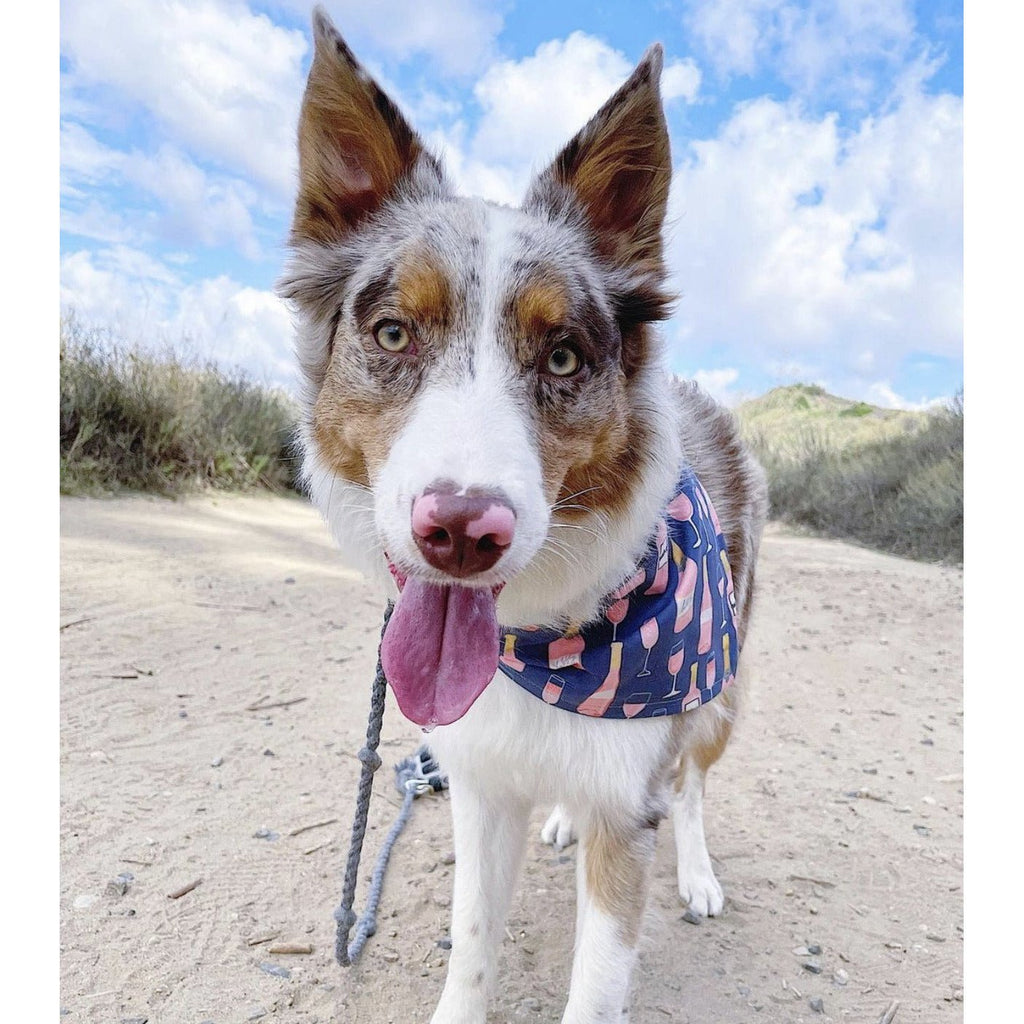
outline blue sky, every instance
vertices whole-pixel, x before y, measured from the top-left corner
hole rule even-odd
[[[681,301],[665,332],[672,367],[730,402],[794,381],[818,382],[836,393],[885,405],[916,406],[953,394],[963,384],[962,305],[963,28],[961,3],[888,0],[669,0],[641,3],[448,0],[338,0],[325,5],[339,29],[437,152],[462,191],[509,203],[622,81],[650,42],[660,39],[667,49],[663,88],[676,168],[668,226],[668,260]],[[310,56],[309,3],[230,0],[74,0],[61,6],[61,305],[89,325],[108,326],[132,344],[171,345],[289,387],[294,380],[288,312],[271,291],[282,263],[295,181],[294,125]]]

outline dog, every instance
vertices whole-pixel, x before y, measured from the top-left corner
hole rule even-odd
[[[704,776],[726,746],[738,704],[737,657],[748,629],[759,541],[768,510],[764,475],[738,436],[732,415],[695,387],[668,374],[655,325],[671,314],[662,236],[671,172],[669,141],[659,90],[662,48],[652,45],[628,79],[532,183],[518,209],[456,195],[439,163],[318,7],[313,16],[315,49],[298,123],[299,183],[280,295],[292,305],[303,382],[301,443],[305,486],[345,554],[397,601],[382,643],[383,668],[404,715],[430,732],[429,745],[449,775],[456,855],[449,968],[432,1024],[484,1024],[506,915],[535,803],[555,805],[541,838],[560,846],[579,839],[575,954],[563,1024],[624,1020],[659,822],[673,813],[680,896],[694,914],[716,915],[724,902],[704,841]]]

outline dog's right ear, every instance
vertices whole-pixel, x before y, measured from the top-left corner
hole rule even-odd
[[[299,127],[299,186],[291,232],[292,243],[308,240],[330,244],[340,241],[367,215],[380,207],[408,179],[422,175],[439,186],[444,179],[437,160],[426,150],[395,105],[360,64],[319,5],[313,12],[314,55],[301,108]]]

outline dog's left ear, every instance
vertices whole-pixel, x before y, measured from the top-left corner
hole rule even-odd
[[[527,209],[540,207],[556,213],[563,210],[568,196],[582,207],[597,249],[613,266],[662,273],[662,231],[671,177],[670,143],[659,91],[664,51],[659,43],[651,46],[629,78],[531,186],[524,205]]]

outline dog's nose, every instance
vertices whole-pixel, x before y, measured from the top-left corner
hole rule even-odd
[[[413,539],[429,564],[455,577],[467,577],[486,571],[494,566],[513,540],[516,521],[515,512],[505,496],[497,492],[479,492],[471,494],[457,494],[453,488],[428,488],[414,500],[411,517]]]

